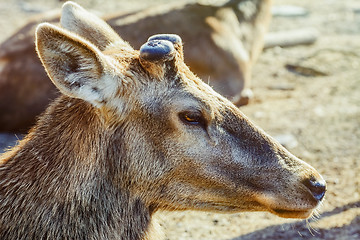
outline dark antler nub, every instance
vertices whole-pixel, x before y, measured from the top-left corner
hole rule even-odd
[[[182,44],[182,40],[179,35],[173,34],[156,34],[158,35],[154,35],[150,37],[149,37],[148,41],[159,40],[166,40],[172,42],[173,44],[177,44],[181,45]]]
[[[147,42],[141,46],[140,51],[140,57],[142,60],[151,61],[168,61],[174,58],[175,52],[174,46],[172,42],[168,40],[158,39],[152,39]]]

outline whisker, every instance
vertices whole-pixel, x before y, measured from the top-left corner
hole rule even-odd
[[[320,233],[317,229],[312,226],[310,221],[308,220],[310,219],[306,219],[306,226],[312,236],[316,236],[315,235],[314,233],[318,234]]]

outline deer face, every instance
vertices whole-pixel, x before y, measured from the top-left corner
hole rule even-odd
[[[61,22],[64,29],[47,24],[40,25],[37,30],[37,51],[52,81],[66,95],[89,102],[94,108],[103,125],[102,131],[112,132],[111,151],[119,186],[126,188],[134,195],[142,199],[154,209],[190,209],[227,212],[250,211],[268,211],[283,217],[305,218],[310,216],[323,198],[325,191],[325,182],[315,169],[292,155],[273,139],[251,123],[232,103],[215,92],[191,72],[183,62],[182,44],[180,37],[173,35],[154,35],[137,52],[133,49],[111,30],[109,26],[74,3],[65,3]],[[92,19],[89,25],[87,19]]]
[[[253,124],[230,102],[215,92],[207,85],[195,77],[182,62],[182,52],[177,52],[173,60],[163,63],[163,79],[146,86],[137,98],[138,107],[132,118],[142,120],[133,122],[134,126],[143,126],[140,131],[144,134],[144,141],[148,143],[142,149],[151,149],[160,156],[150,156],[149,163],[157,165],[156,169],[162,169],[162,174],[157,185],[158,190],[151,199],[157,199],[157,204],[164,208],[177,209],[192,209],[227,212],[246,211],[269,211],[283,217],[291,217],[304,218],[309,216],[322,198],[325,190],[324,182],[319,174],[310,166],[291,154],[273,139]],[[149,63],[143,64],[142,55],[148,44],[152,45],[150,37],[149,42],[143,46],[140,52],[140,62],[146,70]],[[155,176],[150,176],[149,183],[154,183]],[[149,167],[147,172],[155,171]],[[165,163],[165,170],[161,167]],[[152,68],[148,69],[151,75]],[[155,36],[159,38],[168,36]]]

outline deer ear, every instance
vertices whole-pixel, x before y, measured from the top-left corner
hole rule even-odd
[[[81,36],[89,41],[99,48],[102,52],[109,44],[116,44],[124,47],[131,48],[130,45],[123,40],[107,23],[95,15],[87,11],[79,5],[73,2],[69,1],[63,5],[62,11],[61,18],[60,22],[62,27]]]
[[[85,100],[97,106],[105,101],[108,94],[106,90],[111,84],[104,82],[104,68],[108,65],[105,56],[93,45],[84,39],[68,31],[47,23],[43,23],[38,26],[36,32],[36,49],[41,61],[45,68],[50,78],[59,90],[64,94],[73,97]]]

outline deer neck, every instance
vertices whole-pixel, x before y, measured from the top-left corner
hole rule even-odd
[[[109,137],[97,119],[94,109],[83,101],[64,97],[60,97],[39,120],[38,127],[34,128],[27,138],[23,140],[21,148],[14,149],[0,165],[0,214],[10,223],[24,223],[17,227],[19,236],[33,228],[34,239],[44,234],[50,234],[51,238],[65,237],[77,239],[84,239],[88,236],[94,236],[90,239],[148,239],[150,228],[151,212],[141,199],[132,196],[128,189],[121,188],[118,182],[121,178],[113,176],[117,171],[116,161],[109,159],[109,152],[106,139]],[[11,214],[12,208],[8,206],[17,201],[22,201],[25,206],[21,216],[15,216],[15,211]],[[5,232],[1,228],[6,227],[6,223],[0,223],[0,232]],[[7,198],[2,199],[2,192],[6,192]],[[12,217],[23,218],[13,222]],[[43,229],[49,229],[50,233],[41,232]],[[1,240],[7,237],[0,234]],[[5,170],[12,167],[12,171]],[[2,174],[7,171],[8,175]]]

